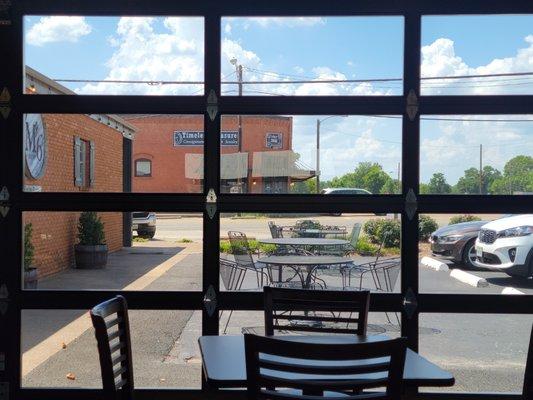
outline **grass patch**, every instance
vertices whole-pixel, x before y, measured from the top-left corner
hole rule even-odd
[[[186,238],[184,238],[179,240],[178,239],[177,243],[192,243],[193,241],[193,240]]]
[[[149,239],[148,238],[144,238],[137,236],[135,237],[133,237],[132,240],[133,242],[142,243],[149,242]]]

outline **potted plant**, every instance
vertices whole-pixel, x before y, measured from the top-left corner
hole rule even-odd
[[[108,248],[105,241],[104,225],[100,218],[96,212],[82,212],[79,218],[78,225],[78,235],[79,243],[75,245],[75,262],[77,268],[102,268],[107,264]]]
[[[33,231],[33,227],[31,223],[29,223],[24,225],[24,261],[23,259],[24,267],[24,289],[37,289],[38,279],[37,268],[33,266],[34,257],[35,251],[34,246],[32,242]]]

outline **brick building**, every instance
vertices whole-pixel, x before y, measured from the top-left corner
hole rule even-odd
[[[300,163],[297,155],[292,149],[292,118],[280,116],[223,116],[221,122],[221,192],[287,193],[291,182],[308,179],[314,176],[314,172]],[[203,116],[171,115],[130,115],[122,117],[136,127],[136,137],[133,143],[133,191],[141,192],[197,193],[203,191],[203,151],[204,139]]]
[[[25,140],[25,165],[24,190],[29,191],[58,192],[122,192],[124,188],[124,163],[130,164],[130,160],[123,154],[125,142],[131,142],[135,131],[133,126],[117,116],[106,115],[54,114],[27,114],[25,118],[24,136]],[[33,227],[33,243],[35,247],[35,259],[33,264],[38,268],[39,277],[43,277],[70,267],[74,264],[74,246],[77,241],[77,232],[78,212],[26,212],[24,216],[24,223],[31,223]],[[26,66],[26,90],[30,93],[63,94],[75,94],[69,90],[30,68]],[[123,213],[107,212],[100,215],[105,225],[105,237],[110,251],[115,251],[123,247]]]

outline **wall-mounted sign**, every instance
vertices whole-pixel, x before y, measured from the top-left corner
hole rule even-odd
[[[283,146],[283,134],[281,133],[267,133],[266,136],[266,147],[272,149],[281,149]]]
[[[28,178],[38,179],[42,177],[45,171],[47,158],[47,144],[46,129],[41,114],[26,114],[24,118],[24,132],[25,154],[25,172]]]
[[[200,131],[175,131],[173,137],[173,143],[174,147],[187,146],[204,146],[204,132]],[[234,131],[222,131],[220,138],[222,146],[238,146],[239,143],[238,132]]]

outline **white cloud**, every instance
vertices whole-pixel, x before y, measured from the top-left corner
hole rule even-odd
[[[124,17],[119,20],[115,36],[109,40],[116,46],[116,50],[106,64],[109,69],[106,80],[140,80],[163,81],[203,81],[203,27],[201,18],[190,18],[170,17],[163,20],[164,32],[157,32],[155,28],[155,18],[135,17]],[[94,84],[88,84],[79,89],[78,93],[91,94],[159,94],[174,95],[201,91],[201,85],[159,85],[137,84],[118,84],[101,82]]]
[[[327,22],[324,18],[320,17],[251,17],[247,18],[235,18],[236,21],[242,22],[245,29],[252,24],[257,25],[261,27],[269,27],[276,26],[293,28],[298,27],[308,27],[318,25],[323,25]]]
[[[512,57],[494,59],[486,65],[472,66],[467,65],[460,55],[456,54],[453,40],[445,38],[439,38],[429,45],[422,47],[422,60],[421,71],[423,77],[440,76],[479,75],[524,72],[533,71],[533,35],[529,35],[524,38],[526,47],[517,50],[516,54]],[[473,95],[494,94],[532,94],[532,85],[510,85],[506,82],[497,82],[491,81],[486,78],[472,78],[467,80],[438,80],[424,81],[422,85],[422,93],[426,95],[435,94]]]
[[[230,23],[226,23],[224,27],[224,30],[225,34],[230,35],[232,31],[232,27]]]
[[[30,28],[25,39],[28,44],[36,46],[42,46],[47,43],[58,42],[76,42],[82,37],[91,33],[92,29],[90,25],[86,22],[84,17],[74,16],[51,16],[47,17],[41,17],[39,21]]]

